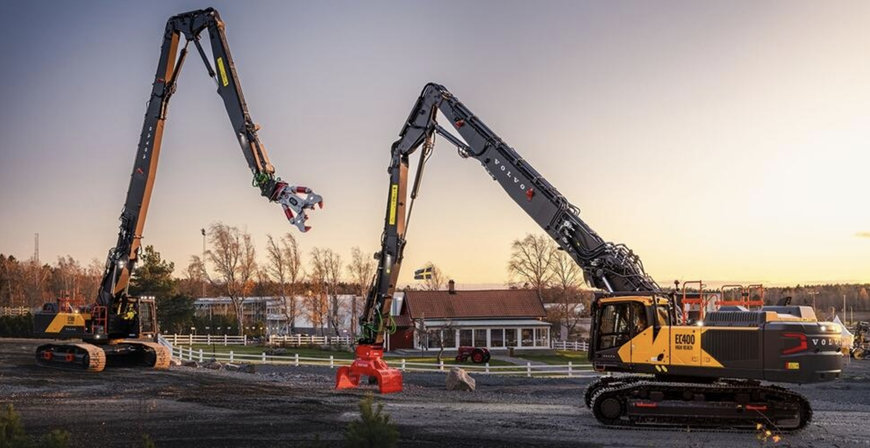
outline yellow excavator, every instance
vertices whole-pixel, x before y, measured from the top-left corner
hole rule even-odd
[[[629,375],[603,376],[587,388],[584,401],[601,423],[608,425],[754,426],[758,421],[785,429],[800,429],[810,420],[813,411],[801,394],[761,382],[810,383],[838,379],[842,366],[840,326],[818,321],[810,307],[770,306],[751,311],[737,305],[706,314],[695,326],[683,325],[677,314],[676,291],[664,291],[645,271],[639,256],[622,244],[607,242],[580,218],[580,212],[562,194],[442,85],[431,83],[425,86],[391,148],[387,204],[377,269],[360,321],[361,330],[355,363],[337,370],[336,388],[356,388],[363,376],[376,380],[382,393],[402,391],[402,375],[382,360],[384,336],[395,327],[390,311],[406,244],[407,225],[419,188],[425,164],[434,149],[436,134],[455,146],[460,157],[475,160],[502,188],[582,269],[587,283],[602,292],[593,300],[589,359],[599,372],[623,372]],[[410,156],[420,148],[421,152],[413,185],[408,189]],[[444,126],[438,123],[439,110],[449,122]],[[460,220],[459,225],[474,225]]]
[[[169,101],[176,90],[176,82],[188,53],[188,45],[193,43],[222,99],[234,131],[253,176],[252,184],[270,201],[281,204],[286,218],[304,232],[308,230],[306,210],[323,205],[322,198],[307,187],[292,185],[275,176],[275,170],[257,134],[259,127],[251,120],[226,39],[224,23],[216,10],[209,8],[172,16],[166,24],[160,57],[140,137],[125,203],[120,219],[120,229],[115,247],[109,251],[104,272],[95,303],[86,307],[72,306],[63,301],[47,304],[34,317],[35,332],[38,336],[64,339],[74,338],[82,341],[52,343],[39,346],[35,355],[38,365],[78,370],[101,371],[108,364],[139,365],[161,369],[170,366],[170,352],[156,341],[158,330],[156,305],[153,298],[135,297],[128,294],[130,279],[138,260],[145,221],[155,178]],[[200,42],[202,34],[206,29],[211,43],[212,63]],[[183,37],[185,45],[178,51]]]

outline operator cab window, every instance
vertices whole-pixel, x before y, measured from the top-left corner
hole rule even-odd
[[[598,345],[600,349],[607,349],[621,346],[625,342],[629,339],[628,326],[628,303],[617,303],[605,305],[601,312],[601,319],[599,341]]]
[[[643,305],[637,302],[625,302],[605,305],[601,312],[600,323],[600,331],[598,345],[598,349],[607,349],[619,347],[628,342],[631,338],[644,330],[648,325],[646,311]]]

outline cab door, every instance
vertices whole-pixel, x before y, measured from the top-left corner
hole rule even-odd
[[[630,362],[630,349],[627,345],[631,338],[628,325],[629,302],[608,302],[600,305],[595,311],[595,316],[593,322],[593,363],[608,365],[624,364]]]

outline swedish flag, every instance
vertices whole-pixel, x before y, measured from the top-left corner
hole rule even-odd
[[[421,269],[416,270],[414,274],[414,279],[419,280],[432,279],[433,267],[429,265],[428,267]]]

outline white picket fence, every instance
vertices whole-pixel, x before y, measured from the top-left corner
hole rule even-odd
[[[165,335],[165,339],[175,345],[213,344],[226,346],[231,345],[247,345],[252,342],[246,335],[197,335],[189,334],[185,335],[175,334],[170,335]],[[305,335],[281,336],[271,335],[268,339],[268,344],[282,344],[286,346],[306,346],[310,345],[319,346],[351,346],[355,341],[350,337],[309,336]]]
[[[164,335],[163,337],[174,345],[214,344],[227,346],[228,345],[247,345],[249,342],[247,335],[199,335],[189,334],[185,335],[175,334],[170,335]]]
[[[588,342],[581,342],[573,341],[575,342],[563,341],[553,341],[551,345],[553,349],[560,350],[583,351],[588,351]]]
[[[31,313],[31,309],[26,307],[0,307],[0,316],[16,316],[25,315]]]
[[[355,343],[354,338],[348,337],[338,337],[295,335],[283,335],[285,336],[270,335],[268,341],[270,345],[279,344],[286,346],[304,346],[308,345],[329,346],[349,346]]]
[[[178,346],[171,349],[174,357],[183,361],[186,360],[202,362],[213,361],[234,363],[265,364],[301,366],[326,366],[334,368],[351,364],[352,359],[337,358],[333,355],[326,357],[303,357],[296,353],[292,355],[269,355],[264,352],[257,354],[244,354],[231,351],[227,353],[209,353],[201,349],[195,349],[188,347]],[[528,361],[525,365],[493,366],[487,364],[464,364],[460,366],[468,372],[473,374],[506,375],[531,377],[535,376],[558,377],[583,377],[595,375],[590,364],[576,364],[569,362],[564,365],[555,365],[533,364]],[[405,372],[437,372],[446,373],[452,365],[446,364],[442,361],[437,364],[429,363],[409,362],[402,358],[392,358],[384,358],[390,366]]]

